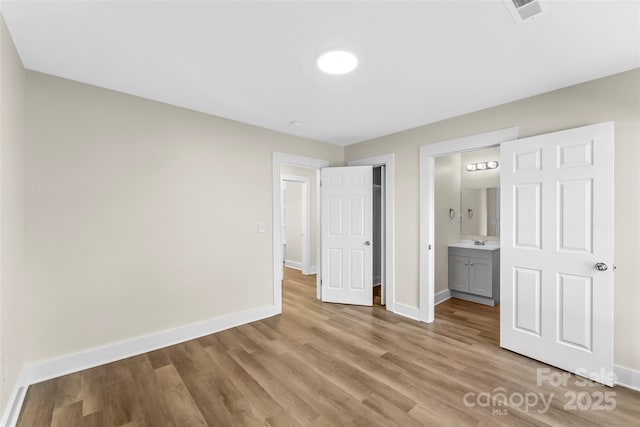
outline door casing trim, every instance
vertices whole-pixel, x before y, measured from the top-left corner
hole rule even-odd
[[[316,169],[317,195],[318,218],[317,225],[317,236],[320,236],[320,196],[319,185],[320,181],[319,172],[320,168],[329,166],[329,161],[280,152],[273,152],[272,161],[272,232],[273,254],[273,303],[277,313],[282,313],[282,274],[283,270],[282,243],[281,186],[281,166],[292,166],[312,169]],[[317,239],[316,263],[318,270],[317,278],[318,298],[320,298],[320,282],[321,278],[320,249],[320,238]]]
[[[434,197],[435,183],[435,157],[498,146],[503,142],[514,140],[518,138],[518,126],[494,131],[423,145],[420,146],[419,163],[420,202],[419,213],[420,220],[419,255],[419,305],[420,321],[428,323],[433,322],[435,310],[435,255],[435,202]]]

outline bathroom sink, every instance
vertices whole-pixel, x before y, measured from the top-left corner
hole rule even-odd
[[[470,249],[474,249],[487,250],[492,251],[500,249],[499,242],[488,242],[484,245],[477,245],[472,241],[462,241],[464,242],[450,243],[449,242],[448,247],[465,248]]]

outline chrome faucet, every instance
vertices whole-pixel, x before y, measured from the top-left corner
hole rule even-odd
[[[486,240],[474,240],[474,245],[484,246],[486,244]]]

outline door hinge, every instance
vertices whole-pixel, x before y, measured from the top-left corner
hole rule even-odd
[[[323,183],[321,179],[320,181],[320,187],[324,186],[323,185]]]

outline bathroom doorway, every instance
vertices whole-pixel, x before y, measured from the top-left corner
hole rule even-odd
[[[449,298],[455,298],[494,307],[499,303],[500,178],[499,147],[493,147],[484,149],[440,156],[435,159],[434,201],[435,205],[435,303],[437,304]]]
[[[450,154],[435,158],[434,192],[435,220],[434,259],[435,275],[434,294],[436,318],[446,320],[464,319],[470,330],[481,335],[490,343],[499,346],[500,256],[499,240],[500,236],[500,147],[493,147],[479,150]]]
[[[435,304],[449,299],[452,294],[448,286],[449,272],[449,243],[449,239],[439,241],[439,251],[436,245],[436,216],[448,218],[446,226],[452,233],[458,233],[462,238],[461,220],[466,216],[469,223],[481,216],[475,207],[462,207],[460,199],[463,173],[482,174],[488,171],[500,171],[496,159],[481,160],[473,157],[465,158],[466,162],[463,166],[462,154],[473,156],[472,151],[497,147],[503,142],[514,140],[518,135],[518,128],[509,128],[461,138],[420,146],[420,269],[419,306],[420,320],[428,323],[433,322],[435,315]],[[499,288],[494,292],[492,287],[487,287],[487,282],[492,283],[493,277],[499,277],[499,269],[493,274],[493,265],[487,258],[490,254],[483,251],[484,257],[476,256],[475,246],[458,248],[460,251],[452,261],[458,268],[451,272],[451,276],[460,287],[455,291],[478,295],[485,298],[499,298]],[[448,191],[449,205],[436,212],[436,162],[439,157],[458,154],[459,158],[453,157],[440,172],[450,174],[454,184],[455,191],[448,190],[448,185],[444,186],[443,191]],[[441,264],[447,266],[446,274],[439,268],[440,289],[436,301],[436,251]],[[461,244],[474,245],[474,239],[486,244],[489,239],[481,238],[479,234],[475,238],[457,242]],[[472,282],[485,284],[483,289],[473,289],[469,279],[475,275],[480,275],[480,279]],[[481,176],[475,180],[484,180],[489,175]]]

